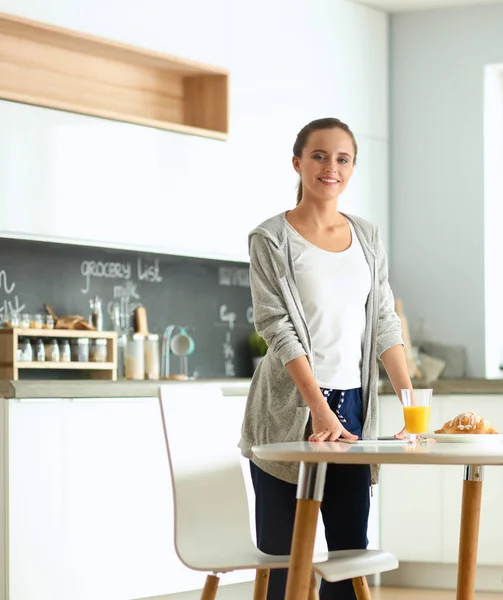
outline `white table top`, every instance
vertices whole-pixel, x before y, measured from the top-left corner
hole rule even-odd
[[[499,441],[488,443],[445,443],[431,442],[414,445],[404,442],[381,443],[364,441],[360,443],[326,442],[294,442],[270,444],[255,446],[251,450],[260,460],[268,460],[292,462],[356,464],[426,464],[449,465],[503,465],[503,443]]]

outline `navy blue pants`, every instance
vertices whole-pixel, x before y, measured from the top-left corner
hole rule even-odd
[[[368,543],[367,530],[370,505],[369,491],[370,485],[370,468],[366,465],[346,465],[328,464],[321,510],[328,550],[365,549]],[[296,485],[282,481],[266,473],[250,462],[252,480],[256,497],[255,515],[257,542],[258,548],[264,552],[274,555],[290,554],[296,505]],[[342,391],[321,389],[332,409],[337,415],[346,429],[360,437],[362,432],[362,413],[361,390],[357,389]],[[320,600],[356,600],[351,580],[329,583],[323,581],[320,590]],[[271,570],[267,600],[284,600],[287,570]]]

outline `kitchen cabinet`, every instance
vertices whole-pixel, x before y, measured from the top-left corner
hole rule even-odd
[[[175,553],[173,538],[173,506],[168,464],[157,398],[94,398],[27,400],[2,400],[7,434],[2,441],[6,450],[6,477],[0,481],[0,491],[7,495],[9,539],[3,564],[8,566],[8,583],[6,589],[0,588],[0,600],[128,600],[193,590],[202,587],[206,574],[194,572],[182,565]],[[235,396],[226,417],[230,426],[239,432],[246,396]],[[222,576],[221,585],[253,580],[254,571],[242,571]],[[245,479],[252,504],[253,496],[247,461],[243,461]]]
[[[66,600],[63,573],[65,558],[63,459],[64,454],[62,410],[62,401],[58,399],[11,401],[5,414],[4,431],[7,435],[0,441],[7,444],[6,461],[8,484],[3,489],[0,481],[0,490],[7,494],[8,533],[5,562],[8,572],[8,591],[0,592],[0,600]]]

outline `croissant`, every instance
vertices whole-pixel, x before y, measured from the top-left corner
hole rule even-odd
[[[458,415],[453,419],[445,423],[441,429],[434,431],[438,434],[497,434],[498,432],[481,416],[473,412],[466,412]]]

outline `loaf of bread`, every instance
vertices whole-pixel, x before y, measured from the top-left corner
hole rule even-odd
[[[453,419],[445,423],[441,429],[434,431],[438,434],[495,434],[499,433],[481,416],[473,412],[466,412],[458,415]]]

